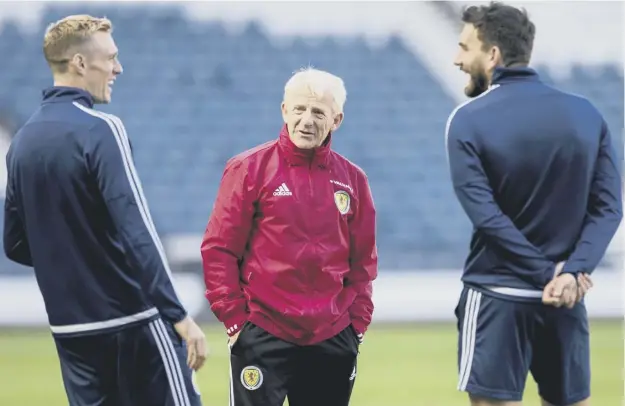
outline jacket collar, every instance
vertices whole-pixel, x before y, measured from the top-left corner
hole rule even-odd
[[[278,143],[280,150],[288,163],[292,166],[315,165],[321,168],[324,168],[328,166],[331,149],[331,140],[332,134],[329,135],[321,146],[313,149],[303,149],[299,148],[291,141],[286,124],[284,124],[281,130]]]
[[[94,102],[93,96],[88,92],[80,88],[61,86],[54,86],[43,90],[43,103],[66,102],[77,102],[88,108],[93,108]]]
[[[492,85],[501,84],[521,82],[537,82],[541,80],[538,74],[534,69],[527,67],[518,67],[512,68],[496,67],[493,73],[491,83]]]

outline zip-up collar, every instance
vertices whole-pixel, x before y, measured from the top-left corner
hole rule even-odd
[[[54,86],[43,90],[43,103],[68,102],[77,102],[88,108],[93,108],[94,104],[94,98],[90,93],[82,89],[74,87],[58,86]]]
[[[323,168],[327,167],[329,160],[331,149],[331,138],[332,134],[329,135],[321,146],[313,149],[303,149],[299,148],[291,141],[286,124],[281,129],[279,140],[279,147],[285,158],[288,163],[293,166],[309,165],[310,164]]]
[[[512,68],[496,67],[493,73],[491,85],[502,84],[524,82],[537,82],[541,80],[538,74],[534,69],[527,67],[518,67]]]

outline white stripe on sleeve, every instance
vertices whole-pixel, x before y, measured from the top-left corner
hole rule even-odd
[[[74,105],[86,113],[104,120],[109,126],[119,148],[127,177],[143,221],[151,237],[159,255],[163,266],[167,273],[171,282],[174,293],[179,301],[179,295],[177,294],[172,275],[164,249],[156,231],[139,178],[136,171],[130,150],[129,142],[126,131],[120,119],[114,116],[91,109],[90,109],[74,101]]]

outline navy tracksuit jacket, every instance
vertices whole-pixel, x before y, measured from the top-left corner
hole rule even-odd
[[[115,116],[93,110],[93,99],[86,91],[67,87],[54,87],[45,91],[41,105],[14,138],[7,155],[8,178],[5,205],[4,249],[7,256],[16,262],[33,267],[44,300],[52,331],[55,336],[87,335],[121,329],[137,323],[146,323],[160,316],[165,321],[174,323],[186,317],[186,312],[175,292],[163,248],[155,230],[133,162],[129,140],[121,120]]]
[[[508,297],[540,297],[540,292],[553,276],[556,262],[567,261],[562,272],[579,273],[592,273],[602,258],[621,221],[623,209],[620,172],[609,130],[603,117],[587,99],[560,91],[543,83],[536,72],[529,68],[498,68],[494,73],[491,86],[485,93],[457,107],[449,117],[446,132],[447,149],[453,187],[460,203],[473,224],[474,229],[462,279],[465,284],[491,294],[499,292]]]

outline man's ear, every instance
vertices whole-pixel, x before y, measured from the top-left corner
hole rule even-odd
[[[497,46],[492,46],[489,52],[489,60],[488,64],[489,64],[488,68],[493,69],[499,66],[503,66],[503,59],[500,48]]]
[[[80,53],[75,53],[69,62],[70,67],[77,73],[82,76],[85,73],[86,69],[86,62],[85,57],[84,55]]]
[[[343,121],[344,117],[344,113],[340,113],[335,116],[334,121],[332,128],[332,130],[333,132],[337,130],[339,128]]]
[[[287,121],[287,107],[285,102],[283,101],[281,104],[281,111],[283,119],[286,124]]]

